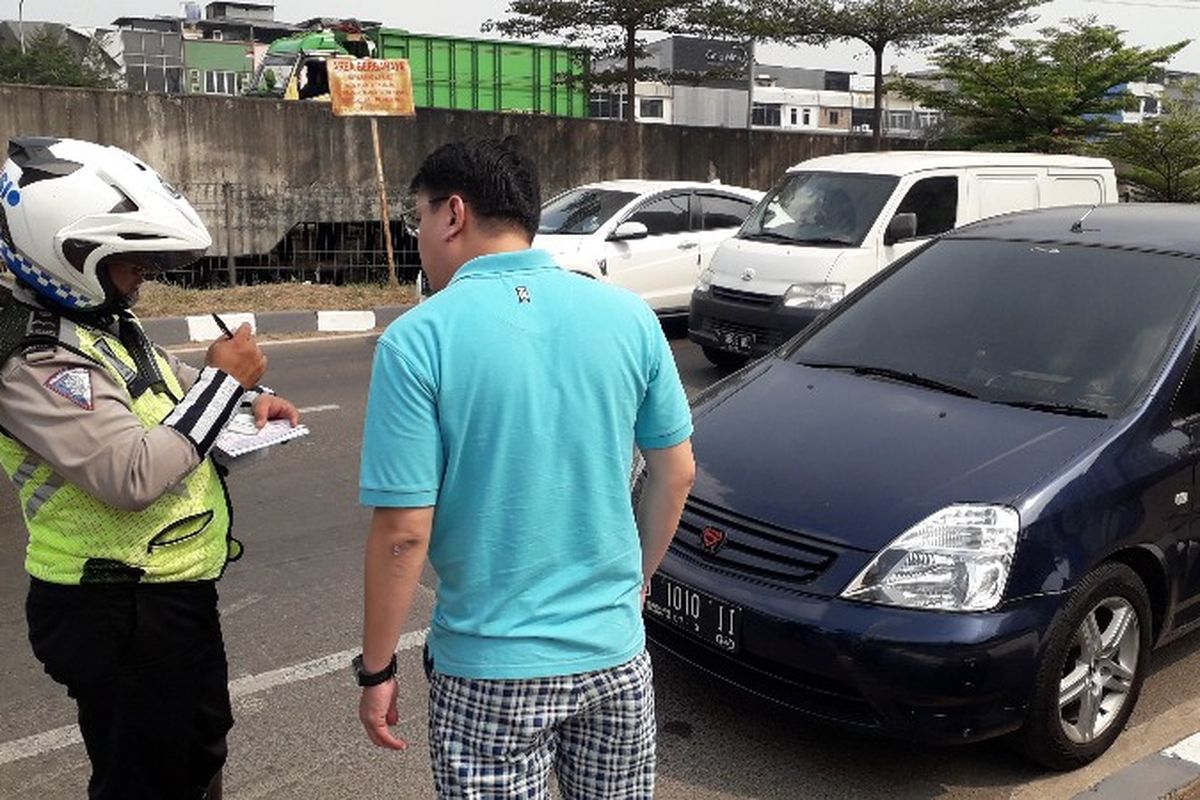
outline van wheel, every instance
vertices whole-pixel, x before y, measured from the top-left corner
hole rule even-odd
[[[1106,751],[1122,731],[1136,703],[1147,671],[1151,644],[1152,619],[1147,589],[1134,571],[1124,564],[1107,563],[1083,578],[1053,623],[1036,675],[1032,702],[1024,725],[1014,736],[1013,743],[1027,756],[1054,770],[1071,770],[1087,764]]]
[[[739,368],[746,364],[749,359],[747,356],[732,353],[707,346],[702,346],[703,354],[709,362],[716,366],[726,368]]]

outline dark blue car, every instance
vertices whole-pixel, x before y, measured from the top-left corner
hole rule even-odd
[[[1055,769],[1075,768],[1097,757],[1114,741],[1134,707],[1153,648],[1200,625],[1200,506],[1196,470],[1200,454],[1200,211],[1193,207],[1124,205],[1035,211],[986,221],[946,235],[884,272],[783,348],[711,388],[695,403],[697,479],[674,542],[653,582],[647,608],[648,635],[664,648],[735,685],[820,717],[858,727],[936,742],[969,742],[1008,733],[1030,756]]]

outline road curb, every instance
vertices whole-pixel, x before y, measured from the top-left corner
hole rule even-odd
[[[219,315],[232,329],[246,321],[256,333],[275,334],[294,334],[314,332],[361,332],[386,327],[414,305],[377,307],[369,310],[330,310],[263,312],[223,312]],[[172,346],[213,340],[222,334],[210,314],[151,318],[141,320],[149,339],[163,346]]]
[[[1160,751],[1147,756],[1108,776],[1088,790],[1075,795],[1071,800],[1129,800],[1133,798],[1184,800],[1200,800],[1200,733],[1196,733]]]

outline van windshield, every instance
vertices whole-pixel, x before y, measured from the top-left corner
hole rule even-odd
[[[577,235],[588,235],[594,233],[615,214],[639,196],[632,192],[584,188],[579,188],[567,192],[549,201],[542,207],[538,234]]]
[[[825,172],[795,172],[787,175],[752,212],[738,234],[738,238],[786,242],[804,245],[839,247],[860,246],[898,183],[897,176]]]

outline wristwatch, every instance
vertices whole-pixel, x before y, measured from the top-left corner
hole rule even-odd
[[[364,668],[363,657],[361,653],[352,659],[352,666],[356,676],[357,682],[360,687],[369,687],[381,684],[388,680],[393,678],[396,672],[396,657],[394,653],[389,663],[383,670],[374,673],[366,672]]]

